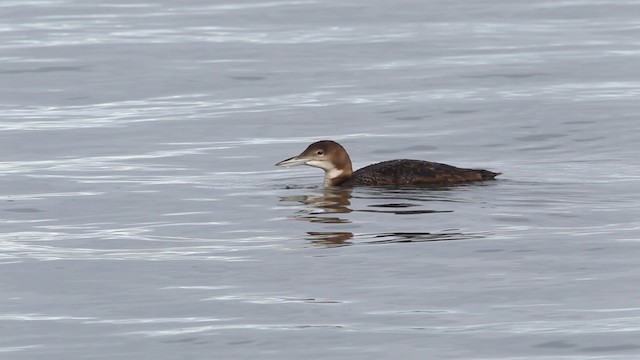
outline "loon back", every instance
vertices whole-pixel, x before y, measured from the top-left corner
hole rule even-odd
[[[351,178],[337,185],[343,186],[358,185],[367,185],[371,186],[380,185],[420,185],[449,184],[476,181],[480,181],[493,179],[500,174],[486,170],[461,168],[441,163],[418,160],[399,159],[401,160],[395,160],[385,161],[367,166],[356,171],[352,174]]]

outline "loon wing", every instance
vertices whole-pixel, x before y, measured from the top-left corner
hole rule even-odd
[[[495,178],[499,173],[492,172],[487,170],[466,169],[440,163],[418,160],[391,160],[370,165],[355,171],[349,183],[356,185],[418,185],[458,183],[462,182],[487,180]]]

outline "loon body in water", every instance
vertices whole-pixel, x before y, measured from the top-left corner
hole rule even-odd
[[[354,172],[349,156],[344,148],[339,144],[330,140],[323,140],[311,144],[300,155],[278,162],[275,166],[290,166],[307,165],[325,170],[324,186],[347,186],[362,185],[366,186],[403,185],[425,185],[448,184],[475,181],[480,181],[493,179],[500,174],[486,170],[460,168],[441,163],[406,159],[385,161],[367,166]]]

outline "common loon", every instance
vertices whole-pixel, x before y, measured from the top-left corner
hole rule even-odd
[[[311,144],[300,155],[278,162],[275,166],[290,166],[307,165],[325,170],[324,186],[345,186],[362,185],[369,186],[392,185],[412,185],[447,184],[494,179],[499,173],[478,169],[470,169],[460,168],[442,163],[405,159],[385,161],[370,165],[353,172],[350,158],[345,149],[339,144],[330,140],[323,140]]]

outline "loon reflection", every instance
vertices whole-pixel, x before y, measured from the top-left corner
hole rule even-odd
[[[351,232],[308,232],[305,238],[315,245],[325,247],[336,247],[360,244],[381,244],[404,243],[412,243],[441,241],[464,240],[484,238],[485,235],[478,233],[466,233],[454,231],[445,231],[436,233],[422,232],[396,232],[373,234],[354,234]]]
[[[398,215],[430,214],[452,212],[452,210],[407,209],[420,206],[411,202],[411,200],[419,200],[410,196],[412,192],[402,191],[404,198],[400,202],[397,195],[391,199],[388,192],[358,192],[358,197],[363,196],[371,200],[367,195],[380,200],[396,200],[394,201],[368,205],[367,209],[351,209],[351,200],[354,196],[351,188],[326,188],[318,190],[319,194],[286,196],[280,198],[280,202],[302,204],[306,207],[299,210],[290,218],[306,221],[310,223],[335,224],[347,224],[352,223],[352,219],[340,214],[360,213],[390,213]],[[374,233],[355,233],[348,231],[308,231],[304,237],[314,245],[324,247],[334,247],[361,244],[380,244],[443,241],[481,238],[485,235],[478,233],[465,233],[455,229],[447,229],[433,232],[415,231],[416,232],[405,231]],[[447,200],[437,197],[438,202],[447,202]],[[430,193],[430,200],[434,200],[432,191]],[[423,190],[418,194],[424,194]]]

